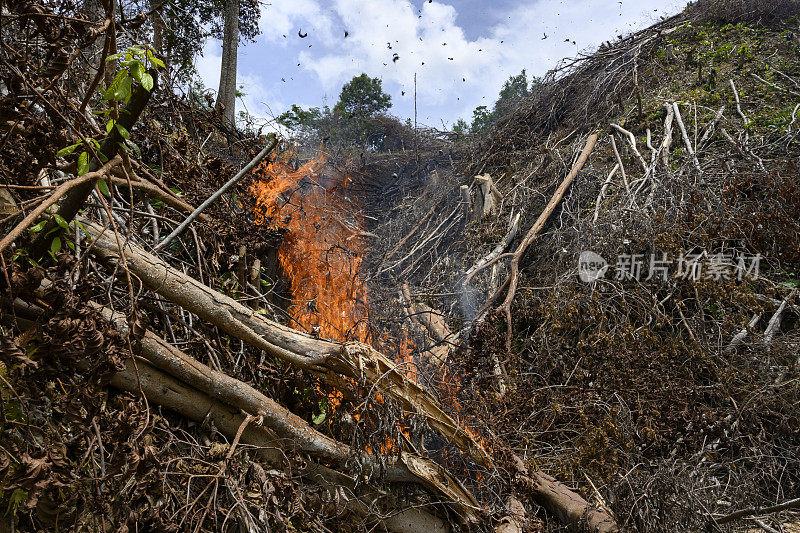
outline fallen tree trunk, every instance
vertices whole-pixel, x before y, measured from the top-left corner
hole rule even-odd
[[[137,354],[159,370],[215,400],[261,418],[264,426],[283,443],[282,448],[294,448],[312,455],[337,468],[343,467],[356,456],[368,477],[381,472],[383,480],[393,482],[416,482],[449,502],[465,523],[475,523],[479,521],[478,503],[469,491],[442,468],[426,459],[404,452],[399,457],[387,460],[385,465],[380,464],[376,457],[363,454],[359,457],[346,445],[328,437],[313,428],[304,420],[246,383],[214,370],[176,348],[151,332],[146,332],[134,345]],[[129,330],[125,315],[93,304],[114,327],[124,334]]]
[[[529,473],[524,463],[518,456],[514,456],[514,462],[518,473],[517,477],[523,487],[530,492],[534,499],[556,516],[573,531],[580,532],[590,531],[594,533],[617,533],[619,529],[613,517],[602,510],[590,504],[582,497],[551,476],[539,470]]]
[[[136,395],[143,394],[150,403],[162,406],[195,421],[212,420],[216,428],[229,438],[235,438],[248,415],[259,422],[244,425],[240,440],[258,447],[261,458],[284,470],[289,466],[286,451],[304,452],[324,461],[328,466],[316,463],[309,464],[300,472],[301,476],[314,479],[317,484],[329,483],[336,487],[353,487],[357,481],[333,468],[343,468],[355,458],[362,468],[357,477],[365,480],[373,479],[377,473],[379,482],[417,483],[442,500],[468,528],[483,519],[481,508],[470,492],[443,468],[427,459],[404,452],[381,463],[372,455],[363,454],[359,457],[346,445],[338,442],[312,428],[308,423],[245,383],[213,370],[150,332],[146,332],[143,336],[131,343],[137,361],[126,360],[126,369],[111,376],[111,385]],[[419,509],[400,509],[381,521],[392,531],[418,531],[413,528],[424,524],[436,531],[450,531],[447,523]],[[28,329],[35,323],[21,316],[40,317],[44,310],[17,298],[13,303],[14,309],[21,315],[16,318],[19,328]],[[93,302],[88,303],[123,335],[128,335],[129,327],[125,316]],[[373,512],[374,499],[383,495],[375,492],[369,505],[358,501],[356,510],[364,510],[363,517]]]
[[[543,506],[558,517],[561,522],[569,526],[572,530],[582,532],[587,530],[596,533],[615,533],[619,530],[614,519],[596,507],[591,505],[579,495],[552,477],[540,471],[536,471],[530,479],[530,487],[536,500],[540,502]]]
[[[238,410],[214,400],[141,360],[134,363],[129,360],[125,370],[114,375],[111,382],[114,387],[137,395],[142,391],[150,402],[160,405],[197,422],[211,419],[218,430],[229,438],[234,439],[247,417]],[[421,531],[443,533],[451,530],[447,522],[419,508],[399,509],[386,513],[384,518],[376,516],[373,509],[376,500],[388,500],[383,494],[373,491],[366,491],[360,496],[353,495],[345,499],[345,507],[351,512],[397,533],[415,533]],[[287,467],[287,461],[273,433],[253,422],[245,426],[240,436],[240,442],[257,447],[260,458],[282,469]],[[351,479],[336,471],[319,464],[307,463],[300,473],[302,477],[318,485],[331,486],[335,491],[345,486],[352,494],[353,484]]]
[[[409,318],[413,320],[426,329],[431,337],[437,344],[425,350],[429,355],[431,363],[440,366],[446,362],[459,337],[450,330],[441,313],[421,302],[413,303],[408,282],[402,282],[400,292],[401,302]]]
[[[464,428],[442,409],[438,402],[419,385],[409,380],[394,362],[367,344],[355,342],[339,343],[316,338],[271,321],[229,297],[198,282],[129,241],[125,246],[126,267],[151,290],[218,327],[229,334],[272,355],[312,373],[334,387],[345,389],[346,381],[341,376],[357,380],[363,378],[371,386],[370,393],[378,392],[397,401],[408,413],[424,416],[429,426],[470,456],[477,463],[487,467],[492,467],[491,457],[467,432]],[[96,240],[92,252],[105,260],[114,261],[120,258],[120,250],[114,237],[99,226],[84,220],[85,231]]]

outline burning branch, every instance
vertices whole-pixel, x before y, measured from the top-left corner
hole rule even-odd
[[[325,382],[341,390],[346,388],[346,379],[363,379],[378,392],[398,402],[408,413],[423,415],[429,426],[470,456],[478,464],[489,467],[493,464],[491,457],[468,433],[461,425],[445,412],[436,400],[419,385],[409,380],[393,361],[370,346],[359,342],[333,342],[313,337],[271,321],[231,298],[198,282],[130,242],[123,249],[129,271],[139,278],[146,287],[221,329],[234,337],[313,374]],[[116,262],[123,254],[113,237],[104,232],[100,226],[84,220],[84,226],[90,236],[96,239],[93,252],[104,260]]]

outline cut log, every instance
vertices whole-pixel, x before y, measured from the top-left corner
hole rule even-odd
[[[461,201],[463,208],[465,221],[469,222],[471,215],[471,198],[469,189],[469,185],[462,185],[459,190],[460,192]]]
[[[233,440],[247,417],[238,410],[214,400],[165,373],[140,360],[135,365],[129,360],[126,364],[126,369],[114,375],[111,382],[114,387],[137,395],[142,391],[151,403],[160,405],[192,420],[200,422],[210,419],[221,433]],[[328,486],[335,490],[348,489],[349,496],[341,500],[349,511],[397,533],[415,533],[420,531],[445,532],[450,530],[447,522],[419,508],[402,509],[382,513],[386,518],[377,517],[373,509],[376,500],[386,500],[383,494],[373,491],[363,491],[360,496],[353,495],[354,485],[350,478],[336,471],[310,461],[300,472],[300,476],[319,485]],[[287,466],[286,458],[273,434],[259,425],[253,423],[245,425],[239,441],[257,447],[260,458],[281,469]]]
[[[337,468],[343,467],[357,455],[346,445],[336,441],[312,428],[307,422],[284,407],[247,384],[208,367],[150,332],[146,332],[143,337],[134,343],[135,352],[150,365],[187,386],[208,396],[211,401],[221,402],[251,415],[260,417],[262,425],[272,434],[273,444],[285,449],[295,449],[309,454]],[[368,477],[380,472],[385,481],[418,483],[448,502],[465,523],[475,523],[479,520],[478,503],[467,489],[440,467],[426,459],[403,452],[399,458],[391,458],[382,466],[374,456],[362,454],[358,459]],[[123,314],[92,304],[118,330],[124,334],[128,332],[127,319]]]
[[[446,413],[435,399],[419,385],[413,382],[388,358],[367,344],[355,342],[339,343],[313,337],[269,320],[233,299],[206,286],[184,274],[131,242],[124,247],[127,267],[149,289],[216,326],[232,336],[315,375],[330,385],[346,390],[346,381],[341,378],[363,379],[377,392],[396,401],[408,413],[423,416],[430,427],[467,454],[478,464],[489,467],[493,464],[490,456],[455,419]],[[96,241],[92,251],[102,259],[113,262],[118,260],[121,252],[113,235],[89,221],[83,221],[84,228]]]
[[[490,174],[475,176],[476,191],[476,195],[474,203],[472,207],[472,219],[476,221],[493,212],[495,208],[502,198],[499,192],[496,188]]]
[[[427,330],[431,338],[435,341],[435,345],[426,351],[432,364],[440,366],[447,361],[458,339],[458,335],[452,332],[444,319],[443,314],[421,302],[413,303],[407,282],[403,282],[400,289],[401,301],[409,317]]]
[[[594,533],[615,533],[619,530],[614,519],[598,508],[590,504],[579,495],[552,477],[540,471],[535,471],[530,481],[530,486],[536,500],[558,517],[561,522],[569,526],[571,530],[581,532],[589,530]]]
[[[507,507],[509,513],[494,530],[494,533],[522,533],[526,517],[526,513],[522,503],[517,499],[512,496],[509,500]]]

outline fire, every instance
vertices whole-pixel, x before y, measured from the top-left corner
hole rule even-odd
[[[291,161],[293,153],[286,153],[274,160],[260,165],[255,172],[259,178],[252,185],[250,191],[255,201],[256,224],[267,223],[285,232],[278,253],[279,265],[290,284],[291,302],[288,311],[296,326],[316,335],[338,341],[376,342],[379,348],[387,348],[394,353],[398,368],[410,381],[419,382],[413,354],[414,345],[407,331],[403,328],[403,338],[393,342],[385,337],[371,340],[368,328],[367,290],[359,275],[365,245],[363,221],[356,208],[347,197],[347,189],[351,181],[349,175],[329,170],[323,153],[296,168]],[[332,390],[328,395],[330,407],[334,409],[340,404],[342,393]],[[394,441],[388,440],[380,445],[381,453],[391,453],[396,450]],[[465,429],[478,442],[485,445],[479,435],[465,425]],[[455,400],[457,385],[456,380],[452,380],[451,398]],[[400,432],[409,437],[408,428],[400,427]],[[460,405],[454,400],[455,411],[461,412]]]
[[[279,252],[279,263],[284,274],[290,282],[291,302],[289,313],[299,327],[311,333],[337,341],[368,341],[366,289],[358,274],[364,247],[362,232],[362,220],[343,195],[350,178],[344,174],[325,174],[325,154],[318,155],[295,170],[290,163],[291,154],[285,154],[275,160],[260,166],[256,172],[262,177],[252,185],[251,191],[256,201],[256,223],[263,224],[268,220],[273,226],[286,231]]]

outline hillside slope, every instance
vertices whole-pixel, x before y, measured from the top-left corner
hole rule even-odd
[[[800,372],[797,288],[800,284],[800,48],[797,2],[699,2],[683,13],[566,64],[550,74],[540,90],[460,154],[466,176],[490,173],[503,200],[498,211],[437,240],[439,227],[459,200],[440,205],[419,234],[445,243],[406,272],[414,299],[442,312],[455,332],[479,316],[468,343],[451,356],[447,372],[431,371],[426,378],[464,406],[465,415],[514,471],[512,452],[541,467],[611,509],[622,526],[641,531],[697,531],[736,509],[771,505],[796,495],[800,487]],[[520,230],[506,251],[514,251],[553,195],[593,131],[600,137],[587,162],[544,227],[522,256],[520,281],[512,304],[510,327],[498,307],[506,296],[509,258],[502,259],[463,286],[464,273],[502,241],[515,214],[522,213]],[[413,203],[414,213],[392,236],[405,235],[438,199],[435,194]],[[581,281],[580,258],[609,263],[594,282]],[[723,530],[747,527],[747,519],[718,524]],[[419,331],[419,346],[443,344]],[[790,517],[767,517],[773,527]],[[461,381],[457,392],[452,391],[453,374]]]

